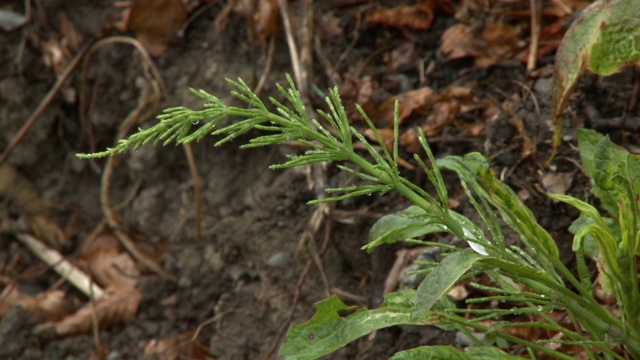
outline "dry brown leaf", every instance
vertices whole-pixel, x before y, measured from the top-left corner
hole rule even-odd
[[[83,43],[84,43],[84,39],[81,33],[77,29],[73,23],[66,15],[62,12],[60,20],[60,31],[62,38],[62,43],[73,53],[77,53],[80,49]]]
[[[397,98],[399,105],[398,123],[402,124],[403,121],[414,113],[421,114],[426,113],[428,105],[431,103],[433,92],[431,88],[427,87],[417,89],[405,92],[395,96],[390,97],[381,104],[377,109],[376,113],[377,117],[386,120],[389,128],[393,127],[395,104]]]
[[[13,284],[9,284],[4,288],[0,297],[0,317],[12,306],[20,306],[28,310],[38,321],[58,321],[71,312],[71,305],[65,297],[66,294],[61,290],[54,290],[43,292],[35,295],[23,293],[19,288]]]
[[[129,10],[128,17],[126,24],[127,29],[135,34],[136,38],[141,42],[152,56],[159,56],[177,41],[179,32],[187,20],[187,12],[181,0],[137,0]]]
[[[60,250],[66,247],[70,246],[70,242],[62,229],[52,220],[46,216],[42,215],[32,215],[25,218],[34,236],[42,241],[47,245],[53,249]]]
[[[498,60],[502,60],[510,58],[514,55],[519,48],[519,40],[518,35],[513,27],[504,23],[498,22],[490,25],[485,28],[482,34],[483,39],[488,48],[489,53]]]
[[[559,172],[555,173],[547,173],[543,175],[541,180],[542,184],[546,191],[556,194],[564,195],[571,186],[573,181],[574,176],[574,172]]]
[[[191,342],[194,332],[187,332],[182,334],[162,339],[152,339],[146,344],[143,353],[145,357],[153,357],[159,360],[167,360],[190,359],[198,360],[203,359],[211,359],[212,357],[207,347],[199,338]]]
[[[87,304],[73,314],[56,323],[49,323],[39,326],[39,331],[52,327],[58,336],[67,336],[90,333],[92,329],[94,316],[98,323],[100,328],[107,328],[121,323],[127,319],[132,317],[136,314],[142,295],[136,288],[122,288],[110,293],[108,298],[96,301],[95,304]]]
[[[519,40],[519,35],[512,26],[502,23],[495,23],[486,27],[481,33],[475,28],[461,24],[457,24],[451,27],[444,32],[441,39],[441,52],[450,60],[458,59],[468,57],[474,58],[474,66],[481,68],[487,68],[501,61],[509,60],[515,57],[525,44]]]
[[[277,29],[278,19],[278,4],[277,0],[259,0],[256,14],[254,16],[255,25],[255,29],[257,34],[264,37],[268,37],[276,33]]]
[[[427,117],[425,122],[422,126],[422,130],[427,137],[438,135],[442,128],[450,124],[454,121],[459,109],[459,106],[457,102],[450,101],[448,102],[435,103],[432,110]]]
[[[141,269],[132,257],[127,253],[123,251],[119,241],[112,231],[103,227],[100,232],[96,232],[87,238],[82,244],[80,252],[81,259],[85,262],[89,273],[93,276],[96,283],[102,287],[114,289],[135,287],[138,279],[141,273]]]
[[[317,36],[319,36],[321,40],[336,38],[343,34],[343,29],[340,25],[340,19],[331,12],[323,12],[317,15],[317,30],[318,28]]]
[[[477,30],[469,26],[461,24],[456,24],[445,31],[441,37],[441,44],[440,49],[447,59],[452,60],[467,57],[477,57],[485,51],[480,44],[476,41],[475,36]]]
[[[403,67],[410,65],[415,64],[415,56],[416,52],[414,43],[410,42],[405,42],[391,51],[391,55],[389,63],[392,68],[397,71]]]
[[[388,150],[392,151],[394,138],[393,130],[389,129],[377,129],[378,132]],[[364,132],[365,137],[377,143],[377,139],[372,129],[365,129]]]
[[[34,214],[41,214],[45,213],[49,210],[50,206],[47,202],[42,199],[38,190],[32,182],[25,176],[20,173],[17,169],[6,163],[0,165],[0,197],[11,202],[15,207],[17,211],[25,215]]]
[[[431,27],[434,17],[434,13],[435,1],[420,1],[413,5],[404,5],[391,8],[377,8],[370,11],[367,16],[367,26],[371,27],[376,26],[382,26],[394,28],[405,28],[417,30],[427,30]]]
[[[418,135],[418,131],[416,127],[411,127],[400,134],[399,139],[399,145],[409,153],[417,153],[422,147],[419,141]]]
[[[372,77],[370,76],[365,76],[359,79],[351,78],[346,78],[344,82],[339,88],[339,93],[346,111],[347,116],[351,123],[364,122],[364,119],[356,109],[356,104],[360,106],[369,117],[373,117],[375,109],[375,105],[372,99],[373,92],[377,86]]]

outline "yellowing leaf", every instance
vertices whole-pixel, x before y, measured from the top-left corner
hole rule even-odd
[[[586,70],[602,76],[606,76],[616,73],[624,66],[630,64],[638,64],[640,57],[640,7],[637,0],[598,0],[583,11],[567,32],[557,52],[554,72],[553,95],[553,108],[552,119],[555,130],[553,141],[554,148],[559,147],[562,131],[562,113],[581,75]]]

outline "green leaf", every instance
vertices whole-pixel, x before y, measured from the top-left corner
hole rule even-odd
[[[510,355],[499,349],[494,347],[479,346],[469,347],[465,348],[464,352],[449,346],[424,346],[396,353],[390,360],[423,360],[427,359],[440,360],[508,360],[524,359],[520,357]]]
[[[586,8],[577,18],[567,32],[556,54],[553,89],[553,110],[552,117],[555,127],[553,142],[554,148],[560,145],[562,125],[562,113],[582,73],[586,70],[602,76],[607,76],[617,72],[625,65],[637,63],[640,58],[640,7],[637,0],[599,0]]]
[[[415,290],[409,289],[388,294],[380,308],[370,310],[346,305],[335,296],[322,301],[316,304],[316,314],[306,323],[299,325],[292,325],[287,333],[285,342],[281,346],[279,353],[280,359],[297,360],[315,359],[328,354],[344,346],[350,342],[375,330],[391,326],[404,324],[413,325],[422,325],[437,324],[443,320],[432,313],[426,313],[421,317],[411,319],[410,315],[413,308],[412,301],[415,295]]]
[[[631,154],[624,148],[609,141],[602,135],[592,130],[584,129],[577,129],[579,147],[585,174],[594,180],[595,184],[592,189],[592,193],[601,200],[603,207],[613,215],[618,215],[619,197],[618,192],[614,189],[605,189],[602,187],[603,183],[609,184],[606,179],[612,179],[617,176],[621,176],[631,184],[631,189],[636,197],[640,197],[640,155]]]
[[[483,256],[471,251],[462,250],[445,257],[443,261],[429,273],[419,286],[416,293],[415,305],[415,309],[411,314],[412,319],[420,318],[428,314],[436,302],[449,291],[452,286],[478,261],[483,259]]]
[[[612,180],[617,163],[613,161],[613,153],[609,136],[607,134],[596,146],[594,157],[594,166],[595,168],[593,177],[595,184],[605,190],[611,190],[613,187],[613,182]]]
[[[447,230],[440,224],[434,223],[433,217],[429,216],[426,211],[417,206],[411,206],[406,209],[399,212],[381,217],[372,227],[369,234],[369,243],[362,249],[371,250],[378,245],[395,243],[427,234],[437,232],[442,232]]]
[[[449,156],[437,161],[437,165],[455,171],[461,179],[471,185],[475,192],[483,199],[499,210],[502,217],[510,226],[520,234],[527,247],[556,259],[559,259],[559,252],[556,244],[547,231],[540,226],[532,213],[510,187],[495,178],[489,166],[489,161],[479,153],[470,153],[463,157]],[[551,271],[550,265],[544,264]]]

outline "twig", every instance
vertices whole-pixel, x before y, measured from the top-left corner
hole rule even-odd
[[[88,50],[82,68],[80,99],[79,110],[82,126],[85,127],[90,140],[93,139],[93,134],[90,123],[87,118],[86,110],[86,91],[83,91],[86,87],[89,60],[94,53],[103,46],[114,43],[119,43],[132,45],[142,57],[144,63],[148,68],[158,83],[162,96],[167,97],[167,91],[161,76],[158,70],[143,46],[140,42],[133,38],[122,36],[114,36],[112,37],[102,39],[94,43]],[[90,152],[96,152],[97,150],[95,144],[91,142],[90,147]]]
[[[160,75],[143,46],[136,39],[121,37],[113,37],[99,41],[91,48],[91,52],[87,55],[86,59],[90,57],[90,55],[102,46],[113,43],[124,43],[132,45],[138,50],[142,57],[146,69],[150,70],[153,75],[154,80],[149,79],[154,91],[153,95],[141,94],[144,99],[127,117],[121,124],[116,137],[116,141],[123,139],[126,135],[135,125],[143,122],[152,117],[156,112],[159,105],[161,89],[163,85]],[[115,212],[110,204],[110,188],[111,180],[115,167],[115,163],[120,156],[113,156],[108,159],[103,172],[101,180],[101,192],[100,197],[102,210],[108,224],[113,230],[115,235],[123,246],[136,260],[149,269],[166,279],[177,281],[175,277],[162,268],[156,261],[139,251],[132,239],[125,233],[119,230],[120,226]],[[87,64],[86,60],[83,67],[83,74],[86,74]],[[148,79],[150,75],[145,71],[145,74]]]
[[[263,89],[267,79],[270,74],[272,68],[274,55],[275,51],[275,36],[271,36],[267,53],[266,63],[264,67],[263,72],[259,80],[258,84],[254,90],[254,93],[259,96]]]
[[[196,239],[198,242],[201,238],[201,187],[199,174],[197,166],[192,149],[190,144],[185,144],[183,148],[184,148],[185,152],[188,162],[190,170],[194,183],[195,210],[196,212],[195,216],[196,224]]]
[[[527,70],[528,72],[532,71],[536,68],[541,27],[541,12],[542,4],[540,0],[530,0],[531,18],[531,37],[529,49],[529,54],[527,64]]]
[[[296,85],[300,90],[301,88],[302,74],[301,74],[299,57],[295,40],[293,36],[293,32],[289,16],[288,7],[288,0],[278,0],[279,8],[280,12],[285,28],[286,37],[289,49],[291,60],[292,68]]]
[[[58,252],[50,248],[34,237],[25,233],[20,233],[15,236],[39,258],[80,291],[90,298],[101,299],[107,296],[103,289],[94,283],[87,275],[74,265],[67,260]]]
[[[63,73],[59,76],[54,85],[45,96],[17,134],[13,138],[9,146],[5,149],[0,158],[0,166],[4,163],[13,150],[26,135],[46,108],[51,102],[60,90],[66,81],[82,59],[87,53],[95,41],[95,39],[86,44],[83,48],[74,58],[65,69]]]

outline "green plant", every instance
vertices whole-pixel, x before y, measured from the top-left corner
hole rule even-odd
[[[553,140],[554,149],[560,145],[562,132],[562,114],[579,79],[587,71],[602,76],[607,76],[619,72],[623,67],[631,64],[640,65],[640,7],[637,0],[598,0],[583,10],[566,33],[556,54],[553,88],[553,107],[552,120],[556,128]]]
[[[326,190],[336,196],[310,202],[335,201],[376,192],[397,191],[414,205],[403,211],[383,217],[371,230],[369,243],[365,249],[405,240],[415,243],[442,246],[447,255],[441,263],[424,266],[426,277],[417,290],[402,290],[388,295],[380,308],[369,310],[350,307],[333,297],[318,303],[316,315],[305,324],[292,326],[279,352],[283,359],[314,359],[331,352],[353,340],[376,329],[402,324],[432,325],[464,332],[478,345],[462,351],[449,347],[421,347],[397,353],[393,359],[444,358],[508,359],[515,358],[499,349],[510,343],[522,346],[533,359],[535,352],[564,360],[573,358],[544,344],[549,342],[578,346],[588,358],[623,359],[621,352],[626,351],[634,358],[640,358],[640,305],[636,274],[636,258],[640,241],[638,213],[640,158],[611,143],[608,138],[587,130],[578,132],[585,171],[594,181],[594,192],[612,216],[605,218],[590,204],[570,196],[549,194],[550,198],[576,206],[583,215],[576,221],[573,248],[578,266],[576,275],[562,263],[556,243],[511,189],[494,177],[487,159],[478,153],[435,159],[424,135],[420,133],[420,142],[432,166],[428,166],[418,154],[414,158],[425,172],[435,191],[435,197],[403,177],[398,170],[398,125],[395,121],[395,139],[391,152],[384,147],[379,151],[349,123],[336,87],[327,99],[328,112],[319,111],[320,120],[309,117],[299,93],[288,78],[289,88],[277,86],[288,105],[270,97],[276,110],[272,111],[243,81],[227,81],[236,89],[231,93],[246,104],[247,108],[228,106],[219,99],[203,91],[191,91],[207,102],[203,110],[193,110],[181,107],[166,110],[157,125],[140,131],[106,151],[80,157],[100,157],[135,149],[148,142],[185,144],[211,135],[223,137],[215,145],[221,145],[253,129],[261,130],[263,134],[249,140],[242,148],[275,145],[297,140],[309,149],[301,154],[291,154],[288,161],[271,168],[285,168],[330,161],[352,163],[356,168],[338,165],[340,169],[363,179],[367,184]],[[471,309],[457,309],[445,296],[453,285],[481,272],[493,279],[493,286],[480,286],[492,295],[473,300],[476,305]],[[447,192],[440,168],[456,172],[470,200],[482,219],[487,232],[466,217],[449,208]],[[591,273],[587,266],[589,259],[597,260],[600,270],[599,283],[619,300],[619,316],[594,299]],[[422,241],[419,236],[436,232],[449,233],[467,241],[473,250]],[[506,330],[525,327],[546,329],[561,335],[557,339],[536,341],[517,337]],[[497,215],[519,235],[522,247],[508,246]],[[481,321],[519,314],[532,314],[529,322],[496,321],[488,326]],[[554,310],[566,311],[571,327],[564,324],[548,313]],[[480,305],[496,300],[514,304],[509,310]],[[366,147],[366,155],[357,153],[353,148],[354,137]],[[364,112],[359,110],[381,144],[383,140]],[[343,310],[353,311],[349,316],[341,316]],[[224,125],[228,118],[239,120]],[[482,339],[475,336],[477,332],[485,334]]]

